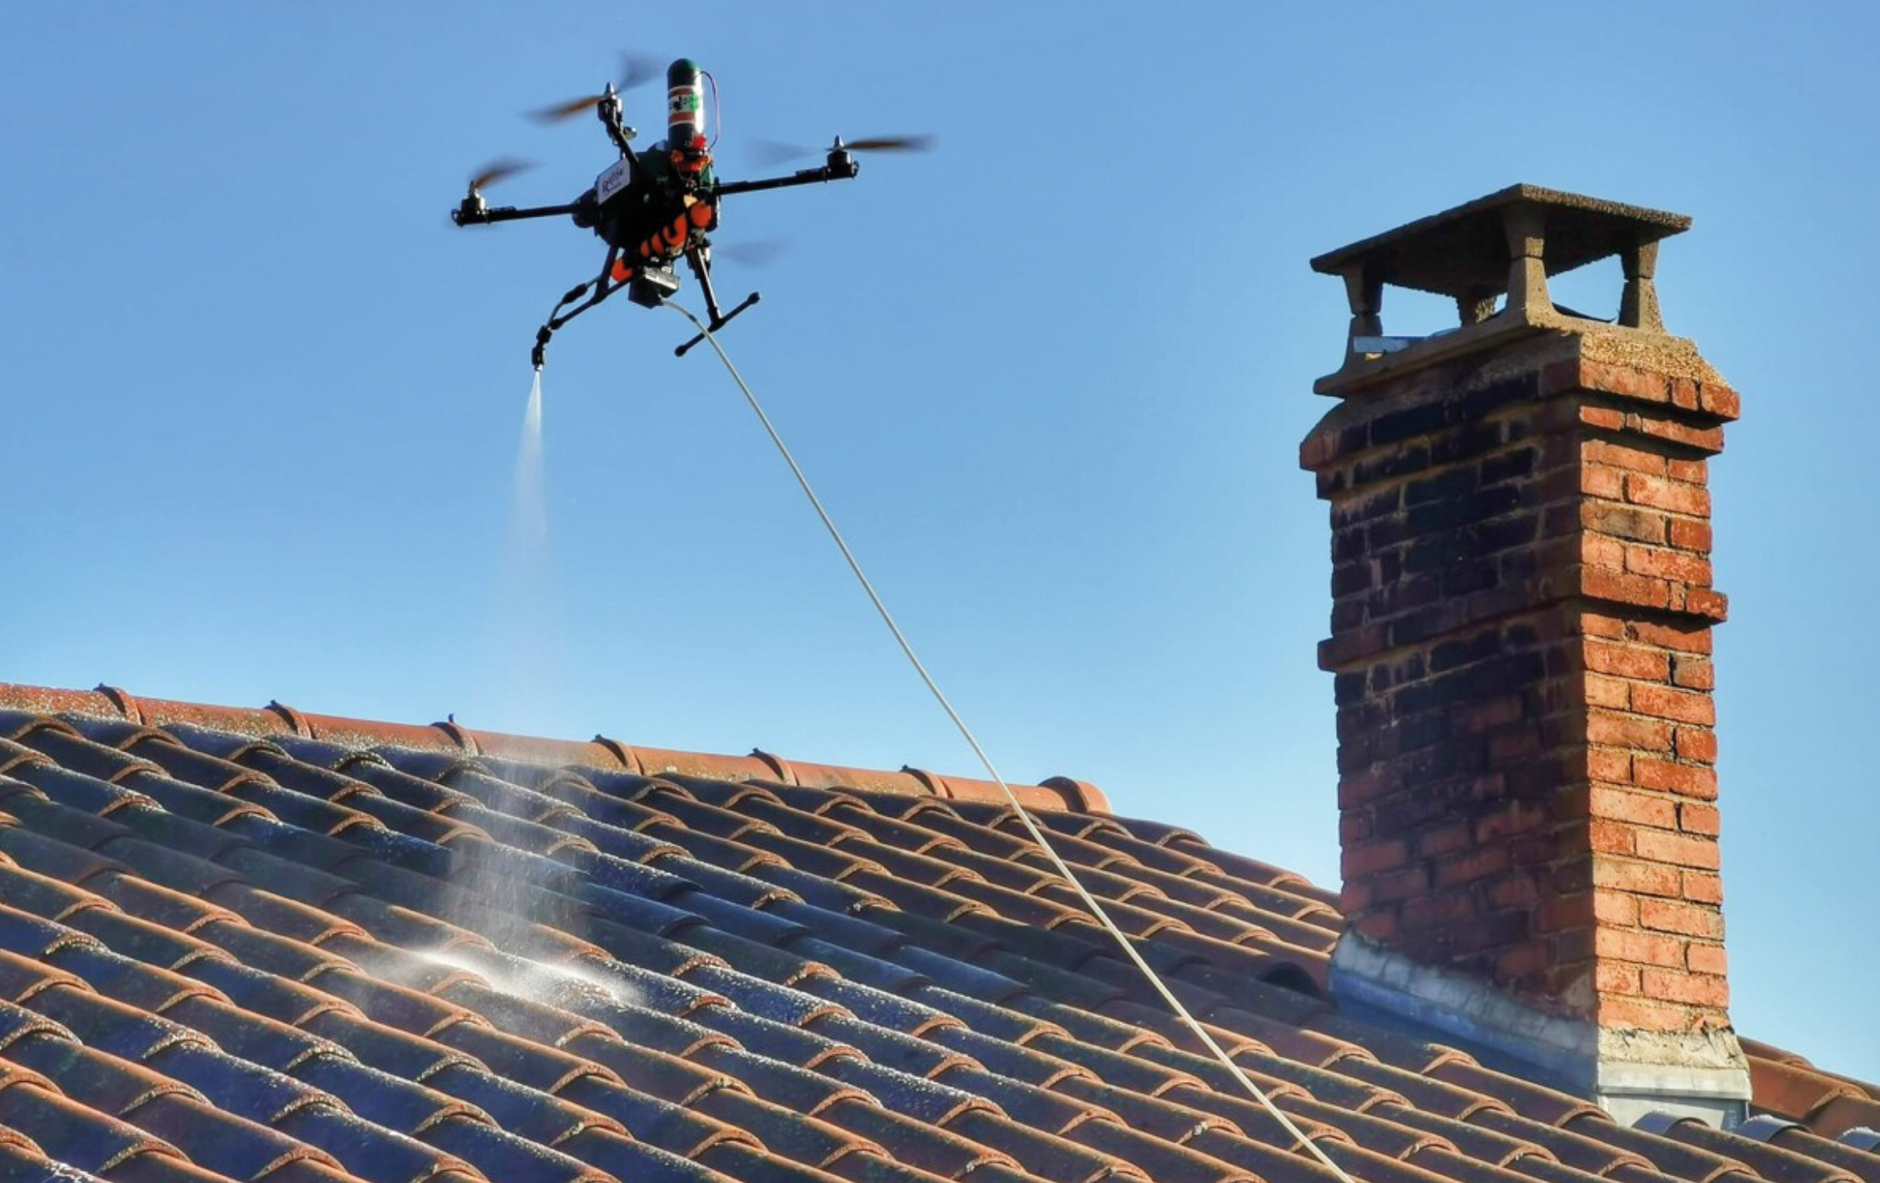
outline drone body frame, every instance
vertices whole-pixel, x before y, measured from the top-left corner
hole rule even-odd
[[[634,303],[656,308],[681,287],[675,264],[683,257],[698,281],[706,305],[708,331],[715,332],[761,299],[756,291],[728,311],[721,310],[711,280],[711,232],[718,227],[720,200],[735,194],[854,178],[860,167],[839,137],[820,166],[773,178],[728,182],[717,179],[706,133],[703,80],[710,77],[689,59],[679,59],[668,67],[668,138],[639,153],[631,147],[636,131],[623,123],[619,94],[610,83],[601,96],[568,104],[550,113],[554,118],[593,106],[620,156],[574,202],[540,207],[487,206],[479,187],[517,167],[499,166],[472,180],[467,194],[450,216],[460,226],[565,216],[602,239],[609,250],[599,275],[565,293],[537,334],[531,363],[541,370],[550,338],[561,326],[624,288]],[[680,357],[703,338],[702,333],[676,348]]]

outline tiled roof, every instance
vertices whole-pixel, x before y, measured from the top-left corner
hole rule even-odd
[[[894,773],[501,737],[445,725],[416,729],[307,716],[283,707],[244,711],[0,685],[0,1179],[418,1183],[607,1180],[890,1183],[1145,1180],[1331,1182],[1155,999],[1031,843],[993,785],[914,772]],[[1061,852],[1230,1053],[1346,1171],[1367,1183],[1880,1183],[1880,1092],[1751,1043],[1760,1120],[1729,1134],[1688,1121],[1622,1128],[1592,1106],[1405,1031],[1343,1011],[1320,991],[1341,921],[1334,894],[1170,825],[1111,816],[1091,786],[1059,780],[1023,792]]]

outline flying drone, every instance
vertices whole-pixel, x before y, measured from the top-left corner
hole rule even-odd
[[[560,120],[594,110],[620,156],[574,202],[536,207],[488,206],[480,190],[527,166],[513,161],[494,162],[471,179],[467,194],[451,215],[456,225],[467,226],[565,215],[603,240],[609,248],[599,276],[566,292],[537,334],[531,362],[540,371],[552,334],[568,322],[623,288],[632,302],[648,308],[660,305],[681,286],[675,266],[682,257],[698,281],[708,312],[708,331],[715,332],[760,300],[756,291],[728,311],[721,310],[711,279],[712,244],[708,235],[718,227],[720,200],[738,194],[853,178],[860,172],[852,153],[873,150],[920,150],[928,146],[928,137],[883,137],[845,142],[838,136],[827,150],[823,165],[772,178],[724,182],[713,172],[714,139],[708,139],[704,84],[710,81],[716,108],[716,80],[689,58],[676,60],[668,67],[667,138],[640,152],[631,146],[638,131],[622,122],[621,93],[647,81],[656,70],[642,59],[628,58],[619,89],[610,81],[602,92],[537,112],[542,121]],[[703,332],[675,349],[680,357],[705,337]]]

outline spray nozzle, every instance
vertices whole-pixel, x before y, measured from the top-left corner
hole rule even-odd
[[[552,337],[553,329],[547,325],[543,325],[538,331],[531,355],[532,363],[535,370],[539,371],[544,368],[546,347]]]

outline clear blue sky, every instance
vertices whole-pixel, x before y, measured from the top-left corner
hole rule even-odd
[[[721,265],[724,293],[766,296],[725,338],[930,665],[1014,780],[1065,774],[1100,783],[1121,811],[1191,824],[1213,840],[1337,883],[1331,685],[1313,662],[1329,613],[1327,520],[1295,445],[1325,406],[1309,385],[1337,362],[1346,318],[1339,284],[1308,272],[1308,256],[1521,180],[1691,213],[1697,225],[1660,256],[1665,315],[1743,392],[1747,414],[1714,467],[1719,581],[1734,609],[1717,638],[1727,913],[1738,1029],[1869,1079],[1880,1078],[1871,928],[1880,792],[1873,769],[1877,407],[1867,352],[1876,319],[1876,11],[1870,4],[996,4],[22,4],[0,38],[0,337],[5,359],[5,546],[0,548],[0,679],[414,721],[455,716],[478,727],[865,765],[973,773],[973,762],[893,649],[714,359],[670,356],[684,324],[617,300],[560,335],[546,375],[546,502],[553,546],[519,574],[503,545],[534,330],[558,294],[599,266],[596,240],[561,223],[457,231],[445,217],[475,166],[506,154],[542,162],[491,196],[522,203],[570,200],[612,157],[592,121],[541,129],[518,113],[599,87],[622,48],[699,58],[723,85],[726,174],[754,172],[752,142],[930,131],[933,155],[870,159],[856,183],[728,201],[721,241],[792,240],[763,272]],[[658,127],[660,96],[631,94],[629,120]],[[1386,321],[1400,331],[1437,327],[1425,305]]]

